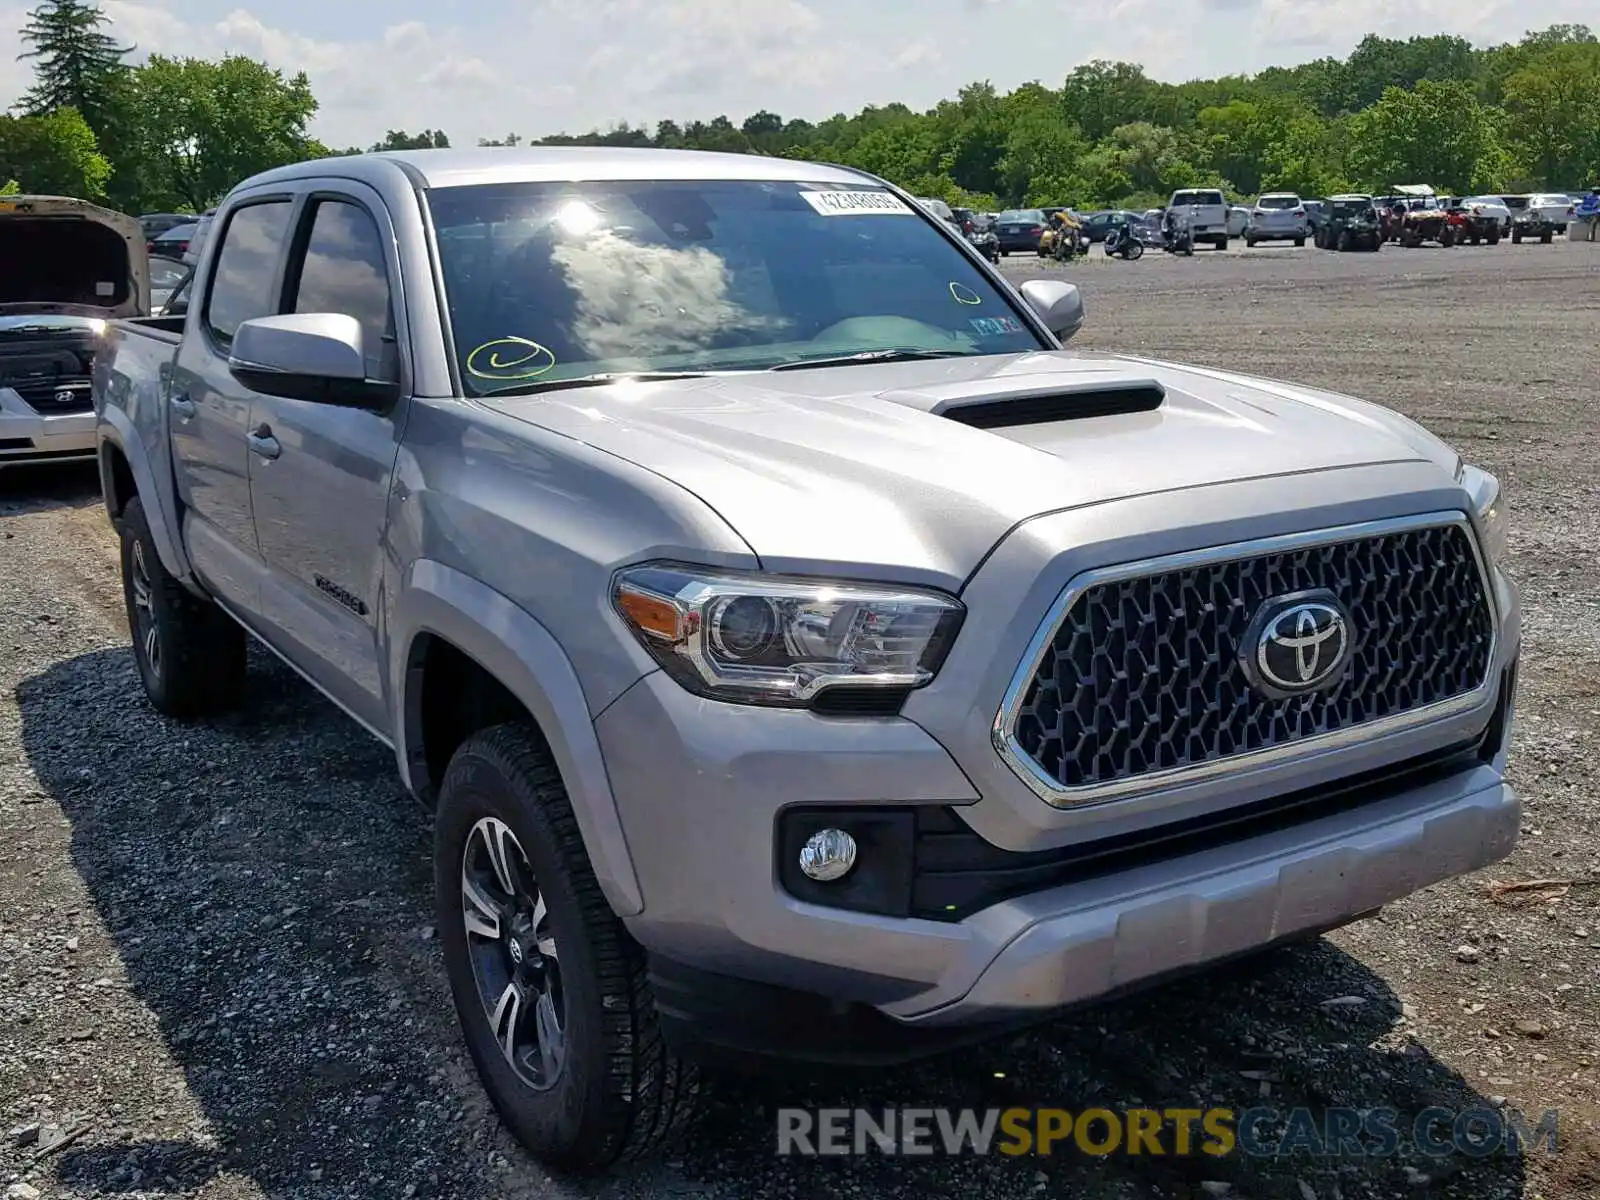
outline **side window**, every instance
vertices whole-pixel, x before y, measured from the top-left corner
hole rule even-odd
[[[288,199],[249,205],[234,210],[225,228],[210,287],[205,316],[207,327],[226,344],[243,321],[277,313],[277,266],[287,241],[292,206]]]
[[[335,200],[316,201],[303,263],[300,267],[292,307],[295,313],[342,313],[356,318],[361,325],[369,379],[393,382],[397,377],[391,296],[385,252],[379,228],[369,212],[356,204]]]

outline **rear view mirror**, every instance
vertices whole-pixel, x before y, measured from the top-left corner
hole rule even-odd
[[[1080,291],[1076,286],[1056,280],[1029,280],[1021,285],[1020,293],[1048,329],[1064,343],[1079,331],[1084,321],[1085,311]]]
[[[398,397],[398,384],[368,380],[363,330],[356,319],[346,314],[316,313],[272,316],[243,321],[234,333],[229,356],[229,371],[245,387],[264,394],[349,407],[383,408]]]

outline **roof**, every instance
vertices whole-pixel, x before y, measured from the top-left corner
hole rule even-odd
[[[312,160],[266,172],[247,181],[254,185],[332,174],[360,179],[401,169],[424,188],[503,183],[596,180],[739,180],[850,184],[878,182],[874,177],[850,168],[777,157],[683,150],[580,146],[537,146],[390,151]]]
[[[1355,193],[1337,194],[1329,198],[1330,201],[1349,200],[1370,200],[1373,198],[1369,194]]]

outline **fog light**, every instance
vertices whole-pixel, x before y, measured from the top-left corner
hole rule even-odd
[[[840,879],[851,871],[856,862],[857,846],[854,838],[843,830],[831,827],[813,834],[804,844],[799,854],[799,864],[802,872],[810,879],[820,882],[828,882]]]

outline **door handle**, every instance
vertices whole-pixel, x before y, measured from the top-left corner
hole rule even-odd
[[[269,426],[264,424],[249,433],[247,438],[250,449],[260,457],[268,460],[278,458],[281,452],[281,447],[278,441],[273,437]]]
[[[186,421],[195,417],[197,410],[196,403],[186,394],[178,393],[172,395],[169,402],[173,410],[181,419]]]

